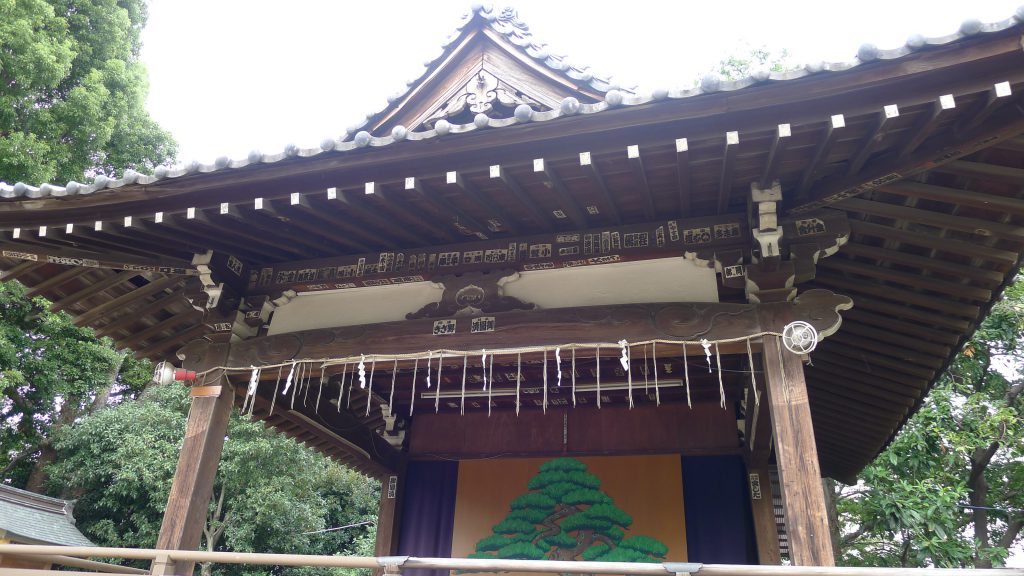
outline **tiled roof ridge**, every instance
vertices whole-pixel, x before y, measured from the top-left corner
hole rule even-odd
[[[290,144],[280,153],[266,154],[254,150],[242,159],[219,158],[209,165],[195,161],[173,167],[159,166],[152,177],[127,169],[120,179],[99,175],[90,185],[73,181],[63,186],[48,183],[35,186],[19,182],[14,184],[0,182],[0,199],[23,199],[56,198],[90,194],[134,184],[146,185],[193,174],[244,168],[251,165],[271,164],[294,157],[312,157],[332,153],[341,153],[360,148],[388,146],[405,140],[416,141],[485,129],[501,128],[516,124],[549,121],[566,116],[593,114],[612,108],[636,106],[658,101],[683,99],[709,93],[737,91],[769,81],[787,81],[825,73],[846,71],[868,62],[899,59],[926,48],[945,45],[967,37],[1003,31],[1024,22],[1024,5],[1010,17],[999,22],[984,23],[976,19],[965,20],[956,33],[935,37],[911,36],[903,47],[882,50],[871,44],[862,45],[853,61],[833,63],[817,62],[795,69],[778,72],[759,70],[745,78],[729,81],[714,75],[705,76],[697,87],[689,89],[655,89],[649,94],[635,94],[610,85],[603,101],[592,104],[582,103],[574,97],[565,98],[557,108],[549,111],[537,112],[524,105],[517,107],[513,118],[496,119],[479,113],[470,124],[452,124],[445,120],[438,121],[432,129],[417,132],[396,125],[388,136],[373,136],[366,129],[374,114],[348,129],[338,139],[326,139],[316,148],[304,148]],[[539,52],[543,47],[532,42],[527,28],[511,13],[475,6],[461,24],[455,37],[476,17],[487,19],[492,27],[511,41],[520,42],[526,51],[535,51],[534,59],[545,56],[544,62],[566,62],[561,58]],[[582,70],[565,64],[565,69],[576,71]]]
[[[19,505],[69,517],[70,521],[74,523],[70,513],[73,506],[71,502],[66,500],[47,496],[6,485],[0,484],[0,500],[5,501]]]

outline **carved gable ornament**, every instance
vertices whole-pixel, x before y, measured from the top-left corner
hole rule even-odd
[[[437,108],[424,119],[423,124],[429,128],[433,128],[436,122],[443,119],[456,124],[471,123],[477,114],[485,114],[491,118],[511,118],[517,106],[524,104],[536,111],[550,110],[550,108],[524,94],[485,70],[479,70],[462,88],[459,93]]]
[[[518,276],[517,272],[506,270],[489,273],[471,273],[457,276],[453,275],[441,277],[438,282],[444,285],[444,291],[439,302],[428,304],[416,312],[407,314],[406,319],[439,318],[511,311],[516,310],[533,310],[534,305],[503,294],[501,280],[513,276]]]

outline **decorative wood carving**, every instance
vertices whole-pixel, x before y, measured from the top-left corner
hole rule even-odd
[[[476,114],[486,114],[492,118],[510,118],[518,105],[525,104],[535,111],[544,111],[550,108],[524,94],[486,70],[479,70],[466,84],[460,92],[446,103],[440,106],[425,119],[423,123],[428,128],[433,128],[436,122],[443,119],[459,124],[471,122]]]
[[[514,310],[531,310],[536,306],[531,303],[525,303],[513,297],[504,296],[502,286],[504,280],[517,278],[518,273],[511,270],[499,270],[488,273],[478,273],[459,276],[446,276],[439,278],[438,282],[444,285],[444,291],[439,302],[427,304],[416,312],[407,314],[407,319],[436,318],[477,315],[483,313],[489,314]]]
[[[673,303],[500,312],[494,314],[494,331],[474,334],[471,330],[473,316],[453,318],[453,332],[434,337],[434,318],[297,332],[257,338],[232,344],[230,366],[242,367],[301,359],[357,357],[361,354],[417,354],[433,349],[491,350],[530,346],[553,346],[576,342],[581,343],[617,342],[623,339],[634,342],[656,339],[701,340],[737,340],[720,346],[722,353],[746,353],[745,338],[766,331],[780,331],[785,322],[776,326],[778,318],[807,321],[824,337],[834,333],[842,322],[838,311],[852,308],[852,299],[824,290],[810,290],[790,303],[780,303],[768,307],[772,315],[765,315],[764,306],[745,304],[694,303],[688,304]],[[682,354],[680,347],[666,344],[657,348],[667,355]],[[700,346],[693,346],[687,353],[698,353]],[[618,350],[609,348],[608,354],[618,354]]]

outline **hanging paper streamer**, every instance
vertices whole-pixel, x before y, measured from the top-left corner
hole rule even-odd
[[[431,370],[432,352],[428,352],[427,363],[427,368],[426,383],[428,390],[432,386],[431,377]]]
[[[241,413],[245,415],[247,408],[250,415],[254,407],[256,393],[259,381],[261,369],[253,367],[245,399],[244,399]]]
[[[595,350],[596,370],[596,402],[599,409],[601,408],[601,383],[600,378],[600,346],[596,346]]]
[[[315,412],[318,412],[319,408],[320,401],[323,390],[325,375],[326,368],[322,367],[321,372],[319,384],[319,388],[315,406]]]
[[[465,399],[466,378],[467,374],[468,362],[468,355],[464,355],[464,362],[462,378],[460,397],[460,415],[464,415]]]
[[[357,367],[361,390],[366,388],[365,358],[363,354]]]
[[[492,415],[491,414],[492,406],[491,398],[492,400],[492,393],[494,385],[493,374],[493,364],[494,356],[493,353],[490,357],[489,365],[488,369],[491,385],[488,389],[488,395],[487,399],[488,405],[488,416]]]
[[[683,356],[684,378],[686,388],[687,402],[689,408],[692,409],[692,405],[690,393],[690,383],[688,373],[688,369],[687,348],[685,344],[683,346]]]
[[[556,346],[555,353],[555,357],[557,373],[557,386],[560,387],[562,380],[562,372],[560,364],[561,360],[560,353],[560,348]]]
[[[546,414],[547,403],[548,397],[548,375],[547,352],[545,349],[543,357],[543,376],[542,380],[543,390],[542,409],[542,413]]]
[[[481,361],[482,365],[483,381],[483,391],[488,389],[487,357],[486,350],[482,350],[482,354]]]
[[[627,376],[627,380],[628,400],[629,408],[633,409],[632,382],[632,372],[630,369],[630,353],[629,346],[626,340],[621,340],[617,343],[622,347],[621,352],[620,362]]]
[[[278,391],[283,371],[283,366],[280,366],[278,373],[275,383],[275,388],[272,397],[270,409],[269,413],[272,415],[276,401],[276,398]]]
[[[296,363],[292,362],[290,370],[287,376],[284,388],[282,391],[282,395],[287,395],[290,388],[292,384],[295,371]]]
[[[518,416],[520,412],[520,394],[521,372],[521,353],[517,355],[517,362],[516,385],[516,403],[515,401],[516,415]]]
[[[355,368],[350,372],[349,379],[348,389],[346,397],[346,409],[351,409],[351,399],[354,386],[355,382],[356,372]]]
[[[657,342],[652,342],[652,355],[654,374],[654,381],[656,401],[656,406],[660,406],[660,392],[658,372],[658,362],[656,352],[656,348]]]
[[[712,344],[706,339],[702,339],[700,342],[705,352],[707,363],[708,369],[708,373],[712,373],[711,357],[711,353],[710,349]]]
[[[373,394],[372,385],[373,387],[373,378],[375,370],[376,359],[371,361],[371,368],[369,380],[367,386],[367,399],[365,415],[369,416]]]
[[[415,400],[416,381],[418,369],[418,357],[414,363],[414,368],[411,385],[411,397],[409,411],[409,416],[413,415]]]
[[[294,362],[292,371],[289,375],[289,380],[291,380],[292,374],[293,372],[295,376],[294,385],[290,399],[290,409],[294,409],[296,396],[301,386],[301,381],[299,379],[302,366],[301,362],[296,370]],[[286,395],[289,386],[292,382],[290,381],[286,384],[285,391]]]
[[[296,392],[297,394],[299,387],[303,388],[303,406],[305,406],[307,401],[309,388],[309,382],[308,373],[309,367],[304,364],[300,364],[300,375]]]
[[[648,385],[649,374],[648,357],[647,347],[648,346],[644,345],[644,359],[643,370],[644,378],[645,394],[649,394]]]
[[[395,387],[396,383],[397,371],[397,364],[399,360],[395,359],[392,371],[392,376],[391,387],[388,404],[388,415],[389,417],[393,416],[393,407]]]
[[[756,381],[755,370],[753,359],[750,339],[746,339],[746,345],[748,357],[748,362],[750,369],[751,379],[751,383],[754,399],[755,407],[759,405],[759,394]]]
[[[572,397],[573,405],[575,408],[576,404],[576,398],[575,394],[576,388],[576,363],[575,346],[571,352],[571,368],[572,372],[571,377]]]
[[[435,413],[439,412],[439,407],[441,387],[442,367],[443,358],[443,354],[439,354],[439,358],[437,370],[437,378],[435,390]]]
[[[341,377],[341,381],[339,389],[339,395],[337,401],[337,412],[341,413],[340,412],[341,407],[345,388],[346,375],[348,371],[349,364],[346,363],[343,365],[343,369]]]
[[[718,377],[720,396],[720,404],[721,408],[725,409],[725,397],[723,379],[721,365],[721,360],[718,343],[716,341],[715,346],[715,353],[717,369],[718,373]]]

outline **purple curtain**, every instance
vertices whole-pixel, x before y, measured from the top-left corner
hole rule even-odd
[[[684,500],[688,556],[689,562],[736,564],[757,564],[757,554],[752,515],[748,495],[745,465],[740,456],[705,456],[701,457],[684,457],[682,464],[684,488]]]
[[[446,558],[451,556],[458,469],[458,462],[442,461],[410,461],[407,466],[405,486],[402,503],[399,543],[399,555]],[[448,576],[449,572],[444,570],[420,570],[419,574],[425,576]]]

